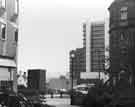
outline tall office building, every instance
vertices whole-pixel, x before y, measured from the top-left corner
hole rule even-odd
[[[101,71],[99,72],[104,72],[104,68],[105,52],[105,26],[104,22],[99,23],[101,22],[97,23],[92,23],[91,26],[91,30],[90,43],[89,41],[90,45],[90,56],[91,54],[90,58],[91,62],[91,66],[90,71],[93,72],[97,72]]]
[[[41,92],[45,92],[46,78],[46,70],[40,69],[29,69],[28,72],[28,88],[37,90],[37,91]]]
[[[84,28],[83,32],[85,36],[83,37],[85,38],[84,41],[84,45],[86,45],[86,71],[85,73],[81,73],[81,78],[87,79],[96,78],[104,78],[102,73],[104,72],[105,55],[105,35],[107,35],[108,25],[108,24],[109,23],[101,21],[103,22],[87,22],[83,24],[83,30]]]
[[[18,23],[19,5],[18,0],[0,0],[0,88],[4,88],[13,89],[16,93],[17,91],[17,79],[16,75],[17,71],[17,52],[18,34]]]

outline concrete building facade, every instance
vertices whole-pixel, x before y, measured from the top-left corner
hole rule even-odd
[[[84,44],[86,45],[86,71],[85,73],[81,73],[81,78],[84,79],[102,78],[104,78],[104,73],[103,75],[104,70],[105,58],[105,35],[109,34],[107,33],[108,27],[108,23],[103,21],[99,22],[88,22],[90,21],[83,23],[83,29],[85,30],[83,30],[85,37],[84,35],[85,39],[83,40],[85,40]]]
[[[102,22],[100,23],[92,23],[91,28],[91,59],[90,57],[91,61],[91,72],[104,72],[104,67],[105,51],[105,28],[104,24],[105,26],[104,21],[102,24]]]
[[[114,0],[114,2],[110,5],[109,9],[110,15],[110,32],[109,30],[110,36],[110,53],[111,73],[110,73],[113,77],[113,79],[112,84],[122,88],[122,89],[131,87],[135,87],[135,13],[134,15],[135,7],[135,1],[133,0]]]
[[[7,88],[14,90],[16,93],[17,91],[17,75],[16,77],[17,71],[17,53],[18,35],[18,24],[19,6],[19,0],[0,0],[0,81],[1,81],[0,83],[3,88],[4,85],[6,89]],[[8,82],[13,85],[7,85]],[[12,87],[9,87],[10,86]]]
[[[86,55],[87,53],[86,59],[90,59],[85,63],[87,63],[87,67],[90,67],[87,70],[87,72],[98,72],[100,69],[101,73],[104,69],[104,65],[103,67],[105,56],[105,23],[103,22],[92,22],[91,24],[90,22],[90,26],[88,23],[86,30],[87,31],[86,38],[86,42],[87,40],[86,45],[87,43],[86,48]]]

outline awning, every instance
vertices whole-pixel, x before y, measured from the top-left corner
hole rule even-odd
[[[14,60],[10,59],[0,58],[0,67],[9,67],[13,68],[11,67],[16,68],[17,66]]]

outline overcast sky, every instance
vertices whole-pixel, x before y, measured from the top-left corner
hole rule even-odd
[[[69,71],[69,50],[77,48],[82,47],[82,23],[86,20],[90,19],[88,20],[97,21],[104,20],[104,18],[108,16],[108,11],[107,9],[110,4],[113,0],[20,0],[20,12],[19,25],[20,29],[19,42],[19,54],[18,59],[19,65],[19,69],[25,70],[33,68],[39,68],[46,69],[47,71],[47,78],[53,77],[57,77],[62,74],[64,74]]]

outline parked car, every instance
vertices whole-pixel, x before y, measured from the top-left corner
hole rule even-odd
[[[74,87],[73,88],[72,92],[71,93],[71,105],[81,105],[83,102],[83,100],[88,93],[88,90],[92,87],[96,85],[94,84],[81,84],[79,85],[78,85]]]

